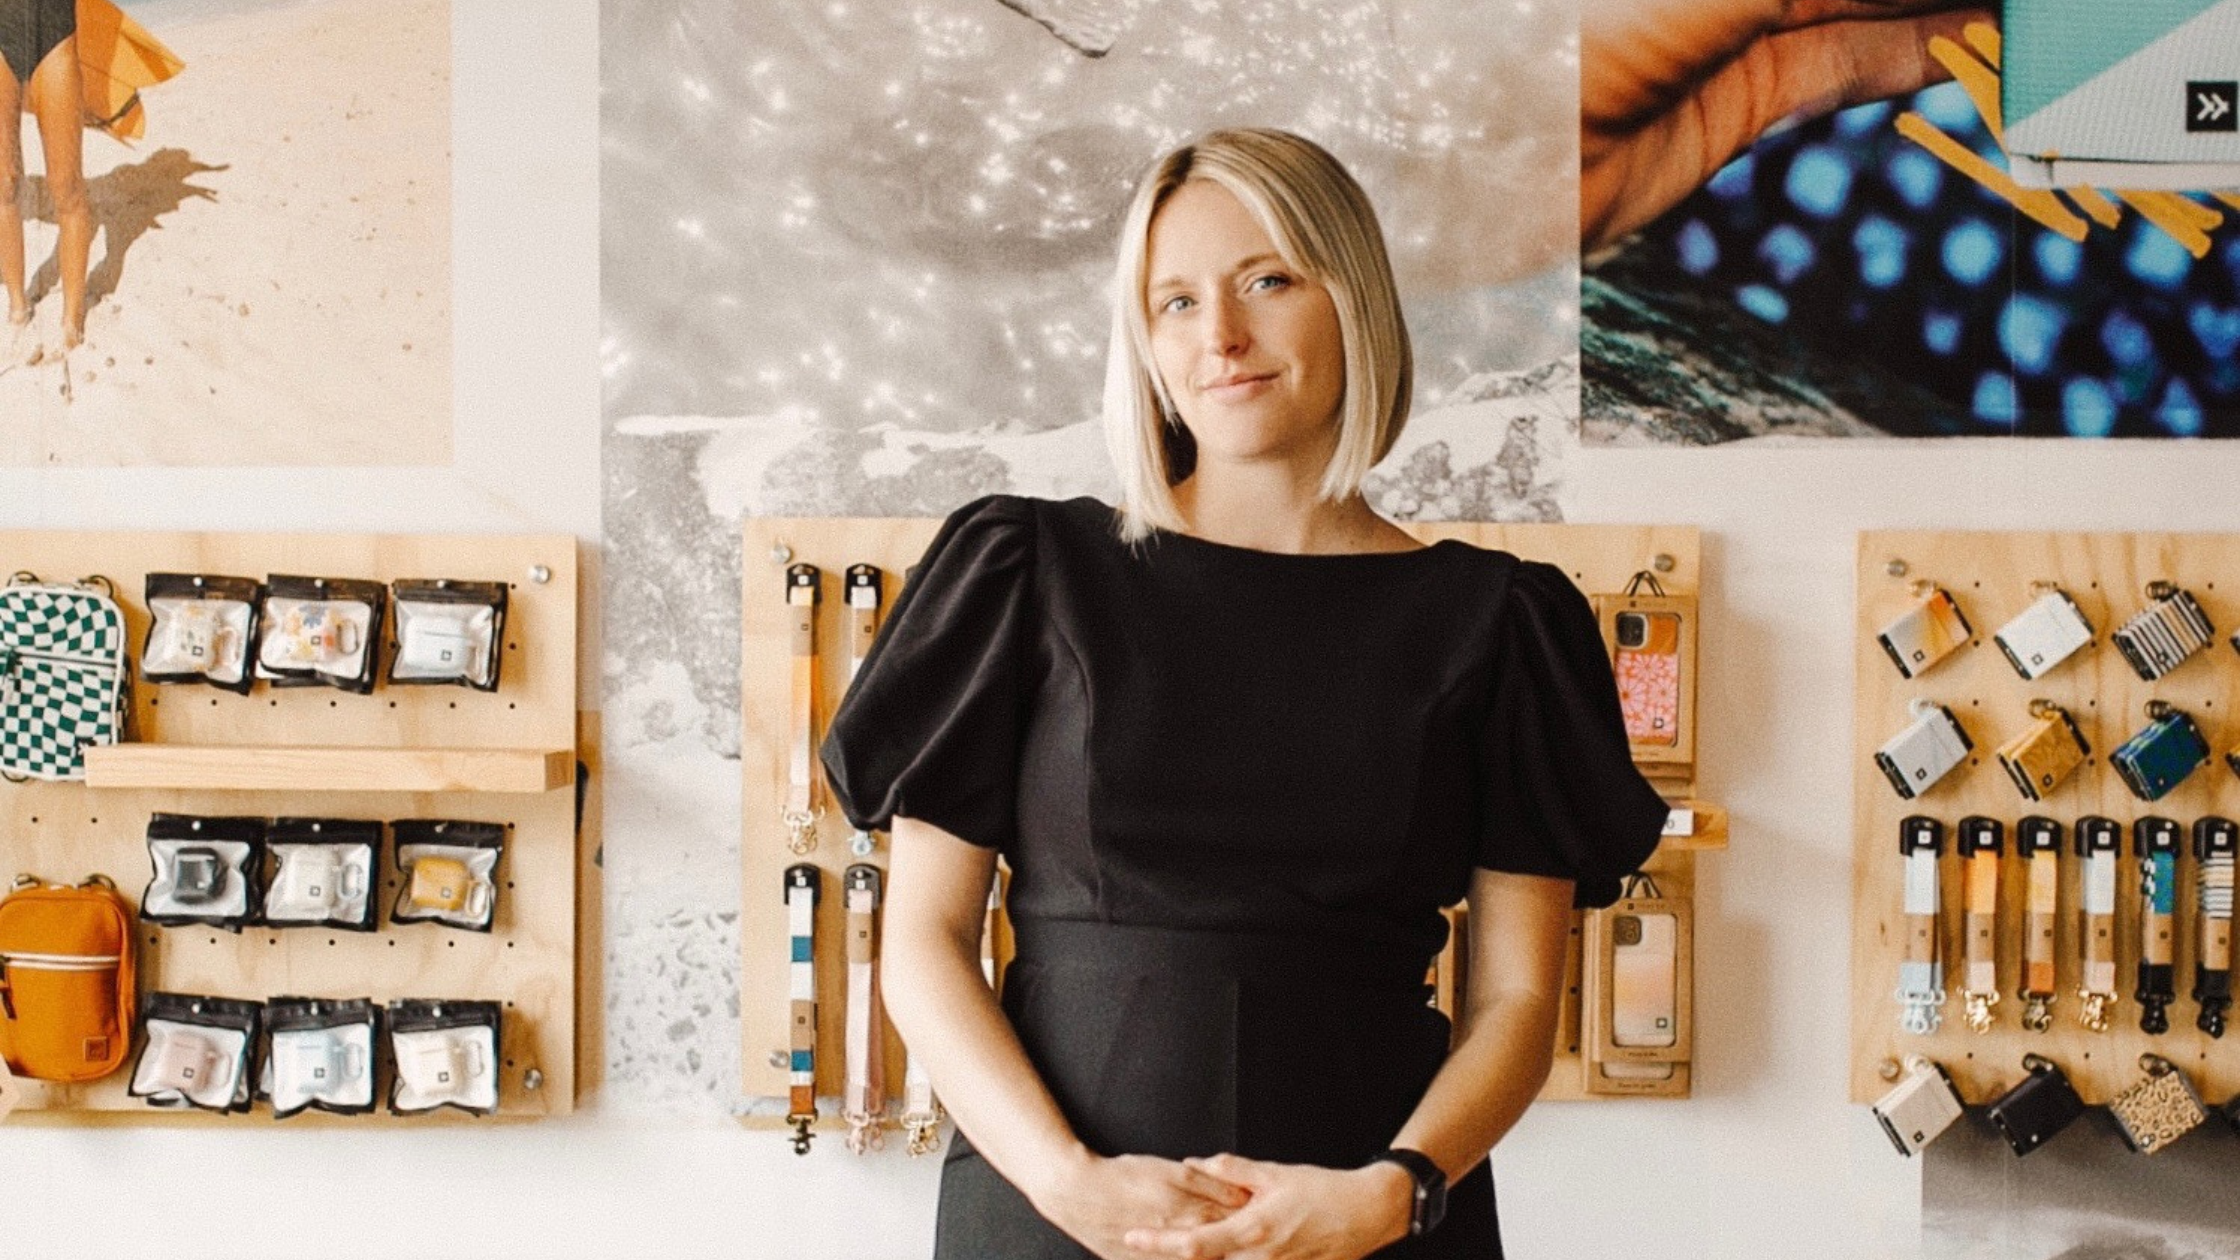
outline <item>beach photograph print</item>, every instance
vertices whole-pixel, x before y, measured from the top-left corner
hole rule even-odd
[[[445,466],[452,457],[451,0],[0,0],[0,108],[14,124],[0,129],[0,466]]]

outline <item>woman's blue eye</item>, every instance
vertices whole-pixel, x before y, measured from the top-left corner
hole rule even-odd
[[[1182,309],[1184,304],[1190,303],[1192,299],[1185,295],[1177,295],[1167,299],[1160,305],[1159,310],[1163,313],[1170,313],[1177,312]]]
[[[1257,288],[1266,287],[1270,288],[1287,287],[1291,282],[1290,278],[1284,275],[1272,273],[1255,278],[1251,286]]]

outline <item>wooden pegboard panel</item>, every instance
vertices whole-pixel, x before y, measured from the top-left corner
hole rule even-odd
[[[513,824],[496,877],[502,891],[489,935],[387,920],[397,887],[392,850],[384,845],[384,910],[373,934],[250,927],[241,932],[140,925],[141,987],[258,1000],[281,995],[485,999],[506,1002],[501,1116],[528,1117],[571,1112],[575,1090],[576,860],[574,777],[555,790],[409,792],[377,790],[397,750],[438,749],[573,760],[575,745],[577,553],[571,536],[406,536],[0,532],[0,567],[67,582],[95,572],[112,579],[126,614],[135,663],[148,622],[140,588],[147,572],[290,573],[380,579],[439,577],[512,583],[501,691],[379,685],[370,697],[317,688],[281,690],[260,686],[246,697],[202,686],[135,686],[136,752],[220,748],[251,750],[314,744],[342,766],[330,788],[274,790],[254,751],[244,751],[234,782],[220,769],[197,788],[108,788],[79,783],[0,784],[0,884],[23,872],[67,882],[103,872],[135,903],[150,877],[144,830],[153,812],[349,817],[366,819],[453,818]],[[88,1086],[63,1087],[18,1080],[25,1096],[12,1122],[248,1124],[264,1113],[230,1117],[156,1111],[124,1093],[129,1070]],[[364,1117],[301,1116],[291,1124],[449,1124],[452,1114],[394,1119],[383,1112]],[[368,752],[352,766],[347,749]]]
[[[1947,1067],[1968,1102],[1987,1102],[2019,1080],[2026,1052],[2058,1062],[2088,1103],[2100,1103],[2139,1078],[2138,1055],[2149,1050],[2183,1067],[2204,1096],[2217,1101],[2240,1091],[2240,1035],[2213,1040],[2196,1028],[2193,1000],[2194,866],[2190,851],[2181,856],[2176,985],[2167,1034],[2142,1033],[2135,990],[2139,907],[2138,867],[2131,851],[2131,824],[2143,815],[2173,818],[2188,830],[2203,815],[2240,816],[2240,783],[2220,759],[2240,738],[2233,712],[2240,662],[2226,638],[2240,626],[2240,535],[1878,532],[1859,536],[1857,581],[1851,1099],[1870,1103],[1889,1089],[1884,1065],[1909,1053],[1922,1053]],[[1904,945],[1899,820],[1916,813],[1946,823],[1940,942],[1949,997],[1940,1031],[1923,1037],[1900,1030],[1895,992]],[[2106,1032],[2094,1033],[2079,1024],[2081,865],[2071,849],[2077,819],[2096,814],[2115,819],[2125,832],[2118,886],[2118,1001]],[[2005,826],[1998,953],[2001,996],[1992,1030],[1978,1035],[1965,1025],[1962,1002],[1963,869],[1952,847],[1959,820],[1972,813],[1999,819]],[[2020,972],[2026,870],[2014,851],[2016,823],[2031,813],[2055,818],[2064,829],[2053,1025],[2040,1034],[2021,1027]],[[2218,641],[2159,682],[2142,683],[2113,645],[2109,633],[2148,604],[2147,584],[2165,579],[2192,591],[2219,630]],[[2165,700],[2191,713],[2210,742],[2213,759],[2162,800],[2148,805],[2132,797],[2108,763],[2106,755],[2146,724],[2148,700]],[[1916,800],[1901,801],[1872,761],[1875,750],[1909,722],[1908,704],[1917,697],[1944,704],[1957,716],[1976,747],[1970,759]],[[2041,803],[2026,802],[1997,763],[1993,750],[2027,726],[2032,699],[2050,699],[2076,717],[2093,757]],[[1992,636],[2037,598],[2032,582],[2056,582],[2075,600],[2097,633],[2094,642],[2037,682],[2022,680],[2002,655]],[[1913,605],[1917,580],[1951,591],[1974,630],[1970,643],[1914,681],[1903,680],[1875,636]]]
[[[741,992],[742,1058],[745,1094],[777,1104],[757,1108],[752,1123],[774,1127],[788,1086],[781,1052],[788,1044],[786,930],[782,902],[782,871],[797,860],[814,861],[824,872],[824,897],[818,920],[819,1002],[818,1094],[829,1099],[841,1091],[845,974],[841,872],[855,860],[886,864],[885,837],[869,859],[850,856],[846,824],[828,807],[815,851],[804,860],[790,854],[779,818],[785,791],[791,659],[783,574],[789,563],[815,564],[825,575],[817,628],[820,657],[819,737],[844,690],[847,666],[846,610],[840,580],[850,564],[873,563],[885,573],[884,609],[892,609],[904,571],[919,560],[941,522],[932,518],[757,518],[745,524],[742,665],[743,883]],[[1657,576],[1669,592],[1700,590],[1700,537],[1694,526],[1503,525],[1454,522],[1411,524],[1408,531],[1426,542],[1449,537],[1560,564],[1588,593],[1617,592],[1659,556],[1670,557],[1670,568]],[[1558,1059],[1543,1098],[1583,1099],[1575,1001],[1559,1034]],[[1650,867],[1669,894],[1693,895],[1693,854],[1676,848],[1661,851]],[[889,1093],[900,1100],[902,1049],[889,1035]],[[840,1127],[828,1113],[824,1126]]]

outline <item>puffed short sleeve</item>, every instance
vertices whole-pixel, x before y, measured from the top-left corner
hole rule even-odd
[[[894,604],[829,725],[820,753],[833,796],[850,824],[868,830],[886,830],[898,814],[931,823],[977,846],[1005,848],[1013,833],[1027,658],[1035,641],[1033,576],[1036,524],[1032,500],[993,494],[966,504],[946,517]]]
[[[1564,573],[1552,565],[1525,561],[1514,572],[1498,630],[1490,704],[1479,747],[1485,787],[1476,865],[1490,869],[1576,880],[1575,906],[1607,906],[1619,896],[1620,884],[1655,849],[1669,808],[1632,763],[1611,663],[1590,603]]]

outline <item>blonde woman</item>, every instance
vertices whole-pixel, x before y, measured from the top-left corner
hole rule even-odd
[[[0,56],[8,71],[0,81],[0,169],[0,288],[5,288],[9,323],[16,327],[27,325],[32,313],[26,290],[26,261],[21,197],[24,181],[21,116],[25,111],[35,116],[43,149],[45,177],[59,232],[57,261],[62,295],[65,347],[74,347],[83,342],[88,265],[94,226],[83,173],[82,87],[76,40],[76,0],[0,0]]]
[[[1631,766],[1610,668],[1588,604],[1558,569],[1453,541],[1424,546],[1367,505],[1360,484],[1399,436],[1409,405],[1412,358],[1382,239],[1366,195],[1327,152],[1282,131],[1211,133],[1159,160],[1137,192],[1121,241],[1105,413],[1122,503],[986,496],[946,519],[843,702],[822,753],[849,821],[892,833],[884,983],[894,1023],[929,1070],[960,1129],[943,1170],[934,1255],[948,1260],[1171,1256],[1269,1260],[1499,1256],[1489,1151],[1528,1106],[1549,1070],[1571,907],[1605,902],[1655,843],[1666,807]],[[1441,907],[1468,899],[1473,915],[1470,992],[1458,1034],[1425,1002],[1424,971],[1447,935]],[[998,1006],[978,970],[979,915],[998,853],[1008,858],[1017,949]]]

